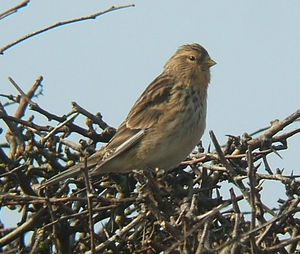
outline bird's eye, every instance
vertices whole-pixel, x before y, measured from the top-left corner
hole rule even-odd
[[[189,56],[189,60],[194,61],[196,60],[195,56]]]

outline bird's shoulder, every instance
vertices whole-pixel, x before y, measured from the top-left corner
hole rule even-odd
[[[165,111],[165,106],[168,102],[170,97],[171,91],[175,81],[173,77],[164,73],[163,73],[151,82],[138,99],[133,106],[124,122],[119,126],[116,133],[106,147],[107,149],[111,149],[113,150],[125,143],[133,137],[137,137],[133,143],[136,143],[143,135],[147,133],[147,130],[157,123]],[[142,135],[137,135],[141,130],[143,130]],[[134,144],[128,144],[128,146],[132,146]]]
[[[160,118],[165,111],[166,110],[165,105],[169,102],[171,95],[172,88],[174,87],[175,81],[174,76],[163,73],[152,81],[144,91],[135,103],[129,113],[125,121],[127,127],[135,129],[145,129],[149,128],[158,122]]]

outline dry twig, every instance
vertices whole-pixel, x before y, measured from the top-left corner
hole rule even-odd
[[[90,19],[94,19],[104,14],[117,10],[124,9],[122,8],[134,7],[134,4],[125,4],[127,5],[113,6],[105,10],[96,12],[96,13],[86,16],[72,19],[58,22],[54,24],[39,30],[26,35],[0,48],[0,54],[4,54],[5,51],[14,46],[22,42],[39,34],[43,33],[61,26],[87,20]]]
[[[268,155],[287,148],[287,141],[295,136],[300,130],[299,126],[291,131],[281,131],[296,121],[300,115],[300,109],[281,121],[277,121],[257,137],[237,137],[229,136],[228,142],[221,147],[212,131],[210,135],[217,151],[206,153],[195,152],[177,168],[167,172],[158,170],[155,177],[143,172],[137,172],[124,175],[104,175],[92,183],[85,171],[85,181],[80,178],[67,181],[61,185],[51,186],[46,193],[38,188],[42,181],[78,162],[82,154],[92,154],[98,141],[107,142],[114,134],[97,134],[94,124],[106,130],[111,128],[102,119],[99,113],[93,114],[74,103],[71,112],[87,117],[86,126],[79,126],[72,122],[71,113],[59,116],[40,108],[32,99],[41,80],[39,77],[27,94],[11,79],[21,96],[20,104],[14,116],[8,115],[3,105],[0,109],[0,116],[11,136],[0,151],[0,206],[24,212],[18,228],[5,228],[5,220],[0,226],[0,241],[1,251],[27,250],[32,253],[49,252],[55,247],[56,251],[62,253],[69,251],[75,253],[101,253],[105,252],[120,253],[244,253],[294,253],[300,250],[298,246],[300,225],[299,216],[300,184],[299,175],[283,175],[282,171],[272,169],[268,162]],[[269,180],[283,185],[286,191],[285,200],[282,193],[277,194],[281,197],[274,211],[263,203],[264,187]],[[51,126],[42,126],[32,120],[21,119],[30,108],[34,113],[43,115],[59,122],[58,126],[51,122]],[[224,201],[218,187],[228,181],[236,190],[230,189],[230,199]],[[80,133],[84,141],[77,145],[69,139],[71,133]],[[19,241],[28,231],[33,231],[32,241],[26,242]],[[240,208],[240,201],[245,199],[248,203],[248,209]],[[17,145],[22,145],[23,153],[18,152]],[[14,140],[19,135],[20,143]],[[250,211],[251,217],[245,216]],[[42,244],[36,245],[37,240]]]

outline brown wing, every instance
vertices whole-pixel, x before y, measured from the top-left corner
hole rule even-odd
[[[156,78],[145,90],[136,102],[130,111],[128,115],[126,120],[126,124],[128,128],[139,129],[146,129],[156,124],[159,120],[162,115],[165,111],[165,106],[168,102],[170,98],[172,88],[174,85],[174,78],[166,74],[162,74]]]
[[[130,111],[126,119],[119,127],[115,135],[107,145],[89,157],[87,163],[89,168],[91,168],[92,172],[96,170],[109,161],[138,143],[146,133],[148,128],[150,128],[158,122],[165,111],[165,107],[170,98],[172,88],[175,82],[173,78],[163,73],[154,80],[145,90],[136,102]],[[66,178],[74,177],[80,173],[80,168],[84,167],[83,163],[81,162],[65,171],[48,180],[44,185],[45,186],[58,182]]]
[[[157,123],[164,112],[165,106],[170,98],[171,90],[173,86],[174,82],[173,78],[165,74],[161,74],[148,86],[136,102],[130,111],[125,121],[121,124],[116,133],[110,142],[106,145],[106,151],[111,151],[111,155],[107,156],[104,160],[98,161],[97,168],[114,158],[119,154],[123,152],[132,147],[140,141],[147,131],[147,129],[151,127]],[[92,160],[100,157],[92,155]]]
[[[151,127],[157,123],[164,112],[165,106],[169,100],[170,96],[171,90],[174,84],[173,78],[167,75],[161,74],[148,86],[136,102],[130,111],[125,121],[121,124],[112,140],[108,143],[107,148],[111,149],[116,148],[138,133],[141,130],[146,130]]]

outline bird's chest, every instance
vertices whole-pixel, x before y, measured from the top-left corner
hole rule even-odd
[[[196,97],[190,98],[186,98],[179,102],[178,101],[177,110],[175,107],[176,112],[176,117],[166,125],[166,129],[169,134],[171,141],[177,144],[181,144],[191,150],[199,141],[203,133],[205,128],[206,118],[206,101],[202,101]]]
[[[203,99],[200,94],[195,93],[191,92],[190,94],[182,94],[180,98],[177,99],[175,104],[171,105],[166,109],[166,113],[168,116],[165,120],[161,125],[160,133],[156,133],[158,137],[163,133],[165,134],[161,136],[162,137],[157,139],[157,147],[159,147],[162,152],[167,146],[168,152],[171,156],[178,154],[183,154],[183,158],[184,157],[191,152],[191,151],[200,140],[205,128],[206,108],[206,95]]]
[[[141,151],[144,151],[138,155],[150,167],[156,167],[156,166],[167,169],[175,166],[187,156],[197,144],[200,140],[205,128],[206,108],[206,96],[195,92],[182,90],[173,95],[170,101],[166,106],[163,114],[156,126],[150,128],[145,138],[141,144]]]
[[[174,132],[178,131],[177,128],[184,129],[192,135],[198,135],[199,131],[201,136],[205,127],[206,113],[207,105],[206,100],[207,94],[206,96],[206,91],[202,91],[197,89],[193,89],[191,88],[177,93],[174,97],[176,97],[174,105],[170,105],[170,112],[173,112],[174,117],[170,123],[171,126],[173,123]]]

